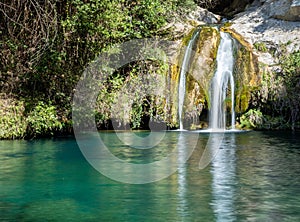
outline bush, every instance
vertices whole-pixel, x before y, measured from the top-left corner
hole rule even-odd
[[[243,114],[240,118],[240,128],[247,129],[253,129],[257,128],[263,124],[263,115],[261,111],[253,109],[250,109],[247,113]]]
[[[291,127],[294,131],[294,127],[296,123],[300,118],[300,99],[299,101],[300,93],[300,51],[295,51],[287,56],[282,58],[282,64],[284,81],[286,89],[286,97],[282,99],[284,108],[286,109],[288,114],[287,117],[291,123]]]
[[[24,137],[26,129],[26,120],[23,114],[24,114],[24,106],[23,102],[18,102],[11,99],[6,99],[4,100],[0,99],[0,139],[13,139],[20,138]]]
[[[27,129],[26,136],[29,137],[45,136],[54,135],[55,132],[62,129],[62,125],[60,121],[58,119],[55,106],[46,104],[43,102],[39,102],[34,108],[28,115],[27,120]]]
[[[267,52],[268,50],[268,49],[265,43],[263,42],[258,42],[254,43],[254,45],[255,49],[261,52]]]

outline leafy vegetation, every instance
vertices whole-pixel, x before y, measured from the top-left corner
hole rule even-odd
[[[24,137],[24,136],[26,132],[26,119],[24,115],[24,109],[25,111],[24,103],[5,98],[1,98],[0,101],[0,138],[7,139],[11,139],[20,138]]]
[[[141,128],[145,128],[147,124],[147,120],[151,119],[159,121],[164,121],[169,122],[167,112],[165,109],[161,109],[165,104],[167,92],[165,84],[165,77],[170,67],[162,61],[154,61],[146,60],[144,61],[140,61],[129,64],[116,72],[102,84],[102,90],[100,90],[97,100],[96,107],[96,123],[103,128],[108,125],[110,120],[114,119],[119,127],[125,128],[130,125],[133,129]]]
[[[20,138],[26,135],[33,136],[42,136],[66,127],[70,127],[71,117],[71,105],[74,89],[84,69],[98,54],[106,51],[116,44],[132,39],[167,35],[166,30],[161,29],[167,22],[173,20],[177,11],[185,12],[187,8],[196,6],[192,0],[187,1],[179,0],[164,1],[160,0],[94,0],[32,1],[28,0],[20,1],[13,1],[3,0],[0,4],[0,92],[10,97],[23,102],[26,109],[18,114],[7,115],[1,119],[3,125],[0,138]],[[133,69],[142,70],[136,66],[130,67],[109,78],[109,84],[99,96],[105,96],[105,100],[100,101],[101,108],[96,108],[96,117],[99,127],[105,125],[111,116],[109,108],[115,96],[113,92],[120,88],[122,84],[140,78],[140,74]],[[135,101],[132,111],[128,120],[132,126],[137,128],[141,126],[140,122],[150,109],[155,109],[147,103],[148,98],[143,97]],[[11,107],[1,108],[1,112],[6,112],[20,106],[16,103]],[[59,121],[55,116],[59,115]],[[17,131],[13,126],[18,127]]]
[[[56,111],[56,107],[52,105],[46,104],[44,102],[40,102],[33,107],[29,113],[26,112],[26,106],[24,101],[20,101],[13,99],[2,98],[0,101],[0,138],[3,139],[31,138],[45,136],[54,135],[54,133],[62,129],[63,125],[59,119]]]
[[[300,104],[299,100],[300,94],[300,52],[296,51],[292,53],[287,53],[283,51],[279,59],[280,61],[281,69],[276,72],[267,72],[263,74],[262,85],[256,96],[257,98],[252,101],[256,106],[260,108],[265,118],[265,125],[271,128],[282,129],[293,129],[299,128],[300,112]]]
[[[244,114],[240,117],[240,123],[239,127],[243,129],[253,129],[261,127],[261,126],[263,123],[263,115],[261,111],[253,109],[250,109],[249,111]]]
[[[61,130],[62,126],[62,124],[59,120],[56,111],[56,107],[50,104],[46,104],[43,102],[39,102],[29,114],[26,120],[27,124],[27,132],[26,132],[28,137],[32,137],[53,135],[54,133],[55,132]]]
[[[299,101],[300,95],[300,51],[296,51],[291,54],[283,58],[282,66],[283,70],[283,77],[286,88],[285,106],[286,111],[287,109],[288,116],[288,120],[291,124],[292,129],[296,128],[295,127],[296,122],[300,120],[300,99]]]
[[[255,49],[261,52],[267,52],[268,50],[265,43],[263,42],[258,42],[254,43],[254,45]]]

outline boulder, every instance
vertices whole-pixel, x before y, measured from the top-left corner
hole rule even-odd
[[[208,11],[208,10],[201,8],[199,8],[198,12],[198,16],[197,20],[200,21],[201,21],[207,24],[215,24],[220,22],[221,18],[221,16],[220,16]]]
[[[220,22],[221,20],[221,16],[213,13],[209,11],[206,9],[200,7],[196,7],[196,9],[187,14],[185,20],[192,21],[196,23],[203,24],[215,24]]]
[[[293,0],[293,2],[292,3],[289,12],[290,10],[291,15],[293,15],[295,19],[294,20],[300,21],[300,0]]]
[[[284,1],[272,1],[272,3],[270,5],[269,12],[271,16],[271,17],[284,20],[291,21],[300,21],[300,0],[286,0]]]

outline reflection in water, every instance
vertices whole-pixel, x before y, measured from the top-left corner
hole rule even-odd
[[[166,133],[166,131],[158,132],[145,132],[144,131],[143,136],[139,136],[132,131],[124,132],[117,132],[115,133],[119,139],[123,144],[132,148],[139,149],[150,149],[160,144],[164,138]]]
[[[236,163],[235,153],[236,151],[235,138],[235,134],[230,134],[225,137],[222,145],[220,148],[220,150],[214,159],[212,163],[211,173],[213,177],[212,186],[213,198],[212,203],[215,215],[216,215],[217,221],[236,221],[235,210],[235,199]]]
[[[219,151],[220,148],[222,144],[222,141],[224,137],[224,131],[222,130],[218,132],[214,132],[210,133],[209,138],[207,142],[206,147],[200,159],[199,164],[199,169],[203,169],[206,168],[215,157]]]
[[[178,149],[178,167],[179,165],[178,172],[178,195],[179,203],[177,209],[179,213],[180,218],[184,218],[187,209],[186,194],[187,185],[186,176],[186,169],[185,162],[187,153],[186,152],[186,137],[183,132],[181,132],[178,137],[178,141],[177,145]]]
[[[124,146],[123,141],[119,141],[119,145],[122,149],[118,149],[118,152],[111,152],[115,147],[111,140],[111,136],[107,134],[106,138],[101,136],[101,140],[98,135],[92,134],[85,138],[78,140],[77,138],[77,143],[78,143],[82,152],[91,165],[99,172],[112,179],[120,182],[134,184],[143,184],[161,180],[171,175],[177,171],[179,167],[178,159],[179,149],[183,149],[174,142],[174,138],[176,142],[178,137],[177,133],[162,133],[166,135],[159,145],[154,147],[151,149],[136,149],[136,147],[132,147]],[[182,162],[186,162],[192,153],[197,144],[199,135],[197,134],[187,134],[184,136],[188,137],[186,144],[185,155],[181,155]],[[130,154],[135,160],[140,159],[140,162],[127,161]],[[120,158],[120,154],[124,156],[124,150],[127,150],[127,155],[125,158]],[[132,139],[135,137],[127,137],[127,142],[133,143],[135,142],[128,139]],[[145,141],[144,143],[148,144],[146,141],[152,139],[148,137],[144,137]],[[145,162],[145,160],[154,159],[154,161]]]

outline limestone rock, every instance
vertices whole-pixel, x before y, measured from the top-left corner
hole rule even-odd
[[[172,34],[173,32],[174,39],[178,39],[182,38],[188,34],[193,27],[194,26],[188,25],[190,24],[178,23],[174,23],[173,25],[173,29]]]
[[[273,51],[276,55],[280,49],[281,46],[285,46],[289,53],[300,49],[299,41],[300,37],[300,21],[289,21],[286,16],[291,15],[290,10],[295,10],[299,4],[300,0],[276,0],[256,0],[246,11],[238,14],[230,22],[232,23],[231,28],[241,35],[247,41],[251,44],[264,44],[268,50],[266,51]],[[268,65],[274,65],[276,62],[272,55],[265,52],[257,52],[260,61]]]
[[[163,31],[168,30],[172,32],[172,40],[179,40],[183,38],[189,33],[190,33],[192,29],[200,25],[211,24],[217,24],[221,22],[221,16],[208,11],[207,9],[204,9],[200,7],[196,7],[196,9],[185,15],[178,16],[177,18],[174,18],[174,21],[169,23],[164,27],[160,30]]]
[[[297,20],[300,20],[300,0],[293,0],[292,4],[290,8],[290,13],[293,15],[297,16]]]
[[[203,22],[207,24],[215,24],[220,22],[221,18],[221,16],[220,16],[208,11],[208,10],[201,8],[199,8],[198,11],[198,18],[197,18],[198,20]]]
[[[291,21],[300,21],[300,0],[289,0],[285,1],[273,1],[272,4],[270,4],[269,12],[272,17],[279,19]]]
[[[215,24],[220,22],[221,20],[221,16],[219,15],[217,15],[211,12],[206,9],[199,7],[197,7],[197,8],[189,13],[186,17],[186,19],[191,21],[192,20],[200,24]]]

